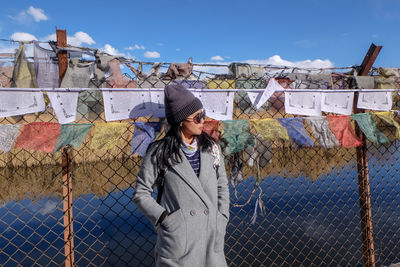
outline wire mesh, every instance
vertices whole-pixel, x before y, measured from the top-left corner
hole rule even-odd
[[[302,148],[290,141],[276,141],[266,142],[257,137],[257,153],[248,150],[232,155],[225,155],[228,174],[231,178],[231,218],[228,225],[225,243],[225,252],[229,266],[363,266],[363,251],[357,171],[356,150],[339,147],[328,149],[320,147]],[[156,235],[151,224],[137,209],[132,200],[135,184],[135,179],[141,164],[141,157],[131,154],[131,137],[134,131],[134,125],[129,125],[116,146],[108,150],[94,150],[90,148],[90,134],[79,149],[70,148],[73,201],[73,221],[74,261],[77,266],[154,266],[153,248],[156,241]],[[0,152],[0,215],[0,266],[48,266],[64,264],[67,256],[64,250],[63,195],[62,151],[52,154],[14,148],[8,153]],[[376,261],[378,265],[388,265],[400,261],[400,218],[399,151],[394,129],[382,124],[379,128],[390,137],[391,143],[387,145],[376,145],[368,142],[368,151]],[[232,74],[212,74],[195,70],[191,76],[177,81],[191,88],[229,89],[233,88],[244,89],[235,94],[234,119],[250,119],[294,117],[284,112],[284,93],[275,93],[266,104],[256,111],[244,90],[252,88],[264,88],[271,77],[277,77],[280,84],[285,88],[290,88],[292,82],[284,72],[275,70],[261,76],[256,74],[243,75],[243,69],[231,69]],[[98,123],[105,122],[101,90],[95,89],[79,93],[77,123]],[[160,75],[156,71],[149,75],[137,72],[132,75],[124,74],[124,78],[135,84],[139,88],[161,88],[177,80]],[[0,124],[26,124],[33,121],[58,122],[48,101],[46,111],[41,113],[0,119]],[[344,73],[332,73],[333,83],[326,88],[348,88],[352,78]],[[261,199],[265,206],[265,215],[257,209],[257,199]],[[150,116],[128,121],[155,121],[159,120]],[[106,80],[102,87],[111,87],[112,83]]]

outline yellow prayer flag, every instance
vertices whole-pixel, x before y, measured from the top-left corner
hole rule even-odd
[[[99,124],[95,124],[94,135],[91,144],[91,149],[101,149],[105,150],[110,149],[116,145],[120,139],[122,135],[127,128],[128,127],[128,123],[97,123]]]
[[[267,119],[251,120],[250,121],[250,122],[254,127],[257,132],[257,133],[261,135],[263,139],[268,140],[273,140],[280,139],[289,140],[289,135],[288,137],[287,129],[280,124],[277,119],[265,118]]]
[[[231,79],[226,79],[228,80],[211,80],[207,81],[207,88],[210,89],[234,89],[235,87],[235,80]]]
[[[393,112],[389,111],[385,112],[378,112],[372,113],[377,116],[381,119],[385,121],[387,123],[394,126],[396,129],[396,138],[400,139],[400,126],[398,122],[394,119],[394,115]]]

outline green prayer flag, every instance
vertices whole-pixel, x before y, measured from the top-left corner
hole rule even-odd
[[[378,129],[374,120],[371,114],[372,113],[357,113],[359,114],[355,114],[351,115],[351,118],[355,120],[359,126],[362,131],[369,140],[375,143],[383,144],[384,143],[388,143],[389,141],[388,137]]]
[[[223,137],[227,143],[226,152],[228,154],[239,152],[250,146],[254,146],[254,136],[251,134],[248,120],[241,119],[239,120],[228,120],[222,121],[223,127]]]
[[[78,124],[62,124],[60,128],[60,131],[58,139],[55,148],[53,152],[54,153],[61,149],[63,146],[68,145],[72,145],[75,149],[79,148],[89,131],[93,124],[89,123],[80,123]]]

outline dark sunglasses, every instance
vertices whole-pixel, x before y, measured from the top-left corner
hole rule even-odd
[[[193,120],[193,122],[197,124],[201,123],[201,119],[205,120],[206,116],[206,112],[203,110],[202,112],[197,114],[194,117],[185,119],[188,120],[188,121]]]

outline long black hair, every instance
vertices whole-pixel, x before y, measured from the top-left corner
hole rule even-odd
[[[155,161],[154,163],[157,164],[157,167],[165,170],[172,166],[181,162],[182,158],[180,152],[181,146],[183,143],[180,124],[176,124],[171,126],[164,137],[160,140],[151,143],[148,150],[153,150],[152,148],[156,146],[151,156]],[[203,131],[197,138],[197,142],[199,147],[202,151],[211,151],[213,144],[217,142],[209,135]]]

